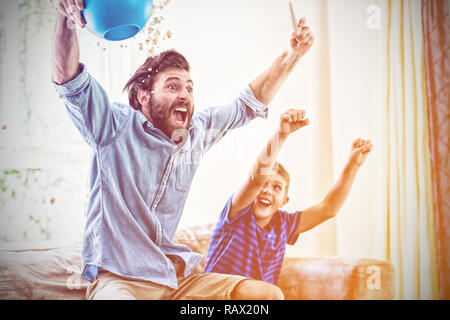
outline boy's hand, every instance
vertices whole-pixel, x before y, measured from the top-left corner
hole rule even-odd
[[[292,33],[290,41],[290,49],[301,57],[305,55],[309,51],[313,44],[314,38],[308,26],[306,26],[306,18],[301,18],[298,23],[296,30]]]
[[[349,158],[350,163],[359,167],[363,165],[367,157],[367,156],[371,151],[373,146],[370,140],[364,140],[360,138],[354,141],[352,145],[352,149],[350,155],[350,160]]]
[[[292,133],[309,124],[309,119],[305,118],[305,110],[290,109],[282,114],[280,118],[280,123],[279,132],[280,136],[286,137]]]

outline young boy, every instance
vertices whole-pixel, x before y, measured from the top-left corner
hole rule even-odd
[[[281,164],[277,163],[276,159],[283,144],[290,134],[309,124],[309,120],[305,118],[305,111],[291,109],[281,115],[279,127],[263,151],[258,157],[253,169],[243,185],[236,191],[227,203],[221,214],[216,227],[213,233],[206,262],[205,272],[211,272],[240,275],[274,284],[278,283],[286,247],[286,243],[293,245],[296,241],[299,234],[306,231],[335,216],[342,206],[348,195],[358,170],[364,162],[372,147],[370,140],[357,139],[353,143],[349,158],[339,179],[326,196],[322,202],[305,210],[290,214],[280,209],[289,201],[288,192],[290,178],[288,173]]]

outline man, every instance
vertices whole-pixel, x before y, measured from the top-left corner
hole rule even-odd
[[[213,233],[205,265],[205,272],[212,272],[244,276],[276,285],[279,280],[286,247],[286,243],[292,245],[297,241],[299,234],[313,228],[336,215],[348,196],[357,173],[365,161],[372,148],[370,140],[357,139],[353,143],[349,157],[339,179],[321,202],[302,211],[298,211],[291,214],[281,209],[289,200],[288,192],[290,181],[290,175],[282,165],[276,161],[279,151],[288,137],[301,128],[309,124],[309,119],[305,119],[305,111],[292,109],[282,114],[280,118],[280,125],[257,159],[252,170],[242,185],[230,198],[219,216],[219,220]]]
[[[80,12],[84,8],[81,0],[63,0],[58,3],[60,11],[55,28],[53,44],[54,62],[52,80],[59,95],[64,100],[71,119],[93,151],[88,211],[83,241],[83,267],[82,276],[92,282],[86,294],[88,299],[279,299],[284,297],[276,286],[243,277],[219,274],[193,274],[193,269],[201,259],[200,255],[190,251],[188,247],[173,243],[173,239],[198,162],[198,158],[231,129],[244,125],[254,118],[267,116],[267,107],[281,85],[301,58],[312,46],[313,38],[303,18],[298,25],[298,32],[292,34],[289,48],[263,73],[246,87],[232,103],[220,107],[210,108],[194,114],[193,83],[189,73],[189,65],[184,57],[174,50],[167,51],[156,57],[150,57],[136,72],[124,88],[128,90],[130,106],[111,102],[100,84],[88,74],[86,67],[79,60],[79,48],[76,31],[67,23],[69,18],[83,28],[85,23]],[[195,155],[195,161],[185,161]]]

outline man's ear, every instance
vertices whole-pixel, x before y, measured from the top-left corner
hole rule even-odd
[[[150,93],[148,91],[144,90],[139,90],[137,94],[137,98],[141,106],[148,106],[148,105],[150,102]]]

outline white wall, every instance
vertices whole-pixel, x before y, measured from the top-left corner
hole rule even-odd
[[[379,29],[368,29],[367,22],[370,16],[366,9],[375,2],[368,0],[360,1],[344,0],[342,1],[328,1],[329,7],[331,80],[332,86],[331,91],[333,127],[333,139],[332,143],[335,162],[334,172],[336,177],[340,172],[349,154],[351,142],[356,138],[360,137],[371,140],[374,146],[373,150],[356,178],[350,195],[337,219],[337,238],[339,255],[359,257],[375,256],[373,247],[378,244],[372,243],[375,215],[384,215],[384,212],[375,212],[374,197],[375,190],[373,173],[375,169],[375,160],[379,152],[383,150],[375,134],[373,118],[375,112],[384,112],[376,109],[374,89],[374,58],[376,33],[383,31]]]

